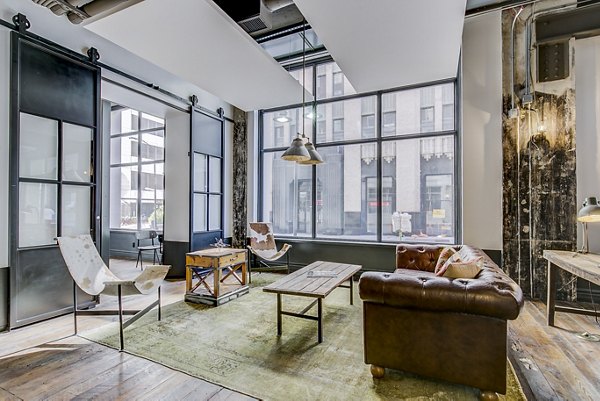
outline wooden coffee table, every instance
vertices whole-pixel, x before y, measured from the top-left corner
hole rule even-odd
[[[282,315],[318,321],[318,341],[320,344],[323,340],[322,327],[322,300],[336,288],[341,287],[350,289],[350,304],[353,305],[353,275],[361,269],[360,265],[347,264],[321,261],[317,261],[280,279],[273,283],[263,288],[263,291],[277,294],[277,333],[280,337],[282,333]],[[317,298],[300,312],[296,313],[282,310],[282,294],[306,297]],[[317,303],[317,316],[307,315],[306,313]],[[308,277],[311,271],[318,277]],[[349,285],[342,285],[345,281],[349,281]],[[323,277],[327,274],[331,274],[331,276]]]

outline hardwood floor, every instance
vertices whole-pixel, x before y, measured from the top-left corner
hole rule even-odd
[[[233,401],[254,400],[247,396],[144,359],[97,344],[73,335],[73,319],[71,314],[0,334],[0,400],[69,400],[73,399],[122,400],[224,400]],[[163,283],[162,301],[164,305],[182,300],[185,290],[185,279]],[[120,277],[124,279],[135,277],[139,272],[135,267],[135,261],[113,259],[110,268]],[[83,331],[101,326],[117,319],[111,316],[95,317],[85,316],[78,319],[79,330]],[[124,298],[124,308],[142,308],[155,299],[155,295]],[[115,297],[102,297],[98,309],[114,309],[117,302]]]
[[[72,314],[0,334],[0,400],[65,400],[78,399],[121,400],[253,400],[247,396],[138,357],[103,346],[73,335]],[[600,329],[592,317],[560,313],[555,314],[556,327],[547,327],[544,302],[528,300],[518,320],[509,322],[509,356],[527,395],[533,400],[600,400],[600,342],[590,342],[577,337],[578,333],[587,332],[600,335]],[[163,305],[182,300],[185,289],[185,280],[167,281],[163,286]],[[120,278],[131,278],[138,274],[134,261],[111,260],[111,268]],[[80,330],[84,331],[114,321],[116,317],[82,317],[78,322]],[[126,298],[125,307],[134,308],[143,306],[153,299],[152,295],[147,298],[139,296]],[[116,298],[104,296],[98,308],[113,309],[116,305]]]
[[[526,394],[537,400],[600,400],[600,342],[590,342],[576,336],[584,332],[600,335],[600,328],[592,317],[557,312],[555,316],[555,326],[546,326],[546,305],[539,301],[527,301],[518,319],[509,323],[509,356]]]

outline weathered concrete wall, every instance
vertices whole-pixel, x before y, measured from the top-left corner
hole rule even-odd
[[[245,248],[246,244],[247,214],[247,177],[248,155],[248,142],[246,113],[238,109],[234,109],[233,157],[233,212],[232,216],[233,224],[232,245],[236,248]]]
[[[533,102],[527,105],[522,102],[527,71],[525,62],[527,56],[525,23],[532,11],[531,7],[526,7],[515,24],[515,49],[514,78],[515,108],[519,108],[518,117],[510,118],[511,98],[511,28],[517,9],[504,11],[502,17],[503,53],[503,125],[502,142],[503,156],[503,267],[518,283],[526,294],[535,298],[545,298],[547,289],[547,264],[542,255],[544,249],[575,250],[577,234],[576,217],[577,212],[576,189],[575,116],[574,38],[570,44],[570,75],[566,79],[545,83],[538,83],[535,74],[535,49],[531,47],[531,61],[533,66],[530,70],[532,81]],[[564,274],[559,285],[559,297],[571,299],[576,296],[576,283],[571,276]]]

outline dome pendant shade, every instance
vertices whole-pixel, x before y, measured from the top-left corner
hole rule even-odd
[[[310,160],[311,157],[308,150],[304,145],[302,138],[296,137],[292,142],[289,148],[285,151],[281,157],[283,160],[292,161],[296,161],[298,162]]]
[[[314,165],[321,164],[324,162],[321,156],[317,151],[314,146],[311,142],[306,142],[305,147],[310,155],[310,159],[303,161],[298,161],[298,164],[307,165]]]
[[[589,197],[585,199],[584,206],[579,210],[578,215],[578,221],[586,223],[589,222],[600,222],[600,204],[599,206],[596,197]]]

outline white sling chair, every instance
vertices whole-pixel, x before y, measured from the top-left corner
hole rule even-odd
[[[90,236],[86,234],[72,237],[61,237],[57,238],[60,250],[70,273],[74,280],[73,294],[74,300],[74,330],[77,335],[77,315],[119,315],[120,350],[124,349],[123,330],[156,306],[158,306],[158,320],[162,319],[160,305],[161,298],[160,287],[171,266],[157,265],[149,266],[133,280],[121,280],[109,270],[100,256]],[[114,296],[118,296],[118,310],[77,310],[77,286],[86,293],[93,296],[101,294]],[[122,296],[133,295],[144,295],[152,292],[156,290],[159,298],[143,310],[122,310]],[[124,315],[135,315],[123,324],[123,315]]]

